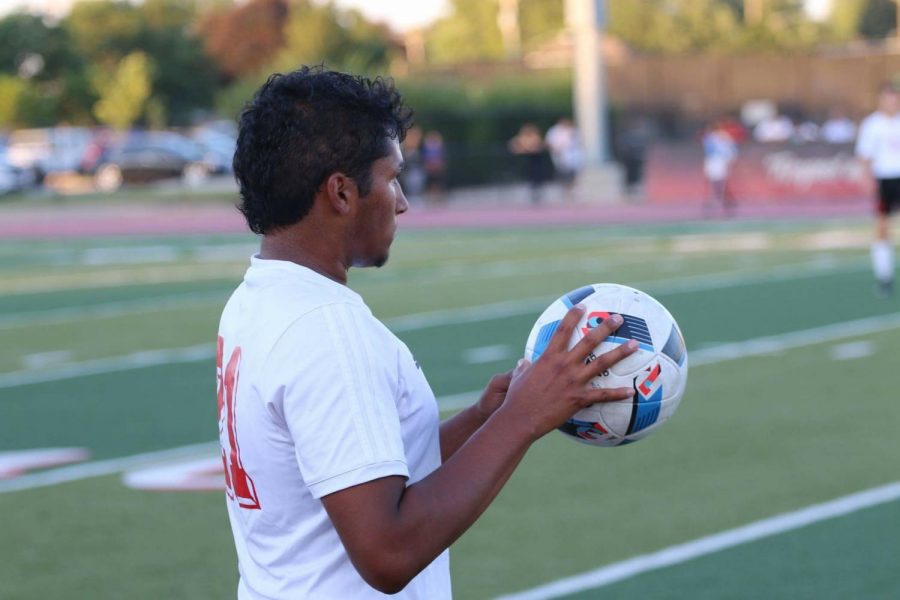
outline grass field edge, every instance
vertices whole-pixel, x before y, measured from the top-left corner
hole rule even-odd
[[[496,597],[495,600],[549,600],[601,587],[633,577],[642,573],[676,565],[706,555],[803,527],[822,521],[846,515],[900,499],[900,481],[836,498],[836,499],[753,522],[742,526],[604,566],[597,569],[562,579],[525,591]]]

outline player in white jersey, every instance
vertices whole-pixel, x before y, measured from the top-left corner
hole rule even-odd
[[[893,292],[894,269],[894,252],[890,237],[890,216],[900,208],[900,92],[890,84],[882,87],[879,95],[878,109],[862,121],[856,145],[856,154],[862,160],[875,183],[877,193],[875,238],[871,248],[871,256],[876,282],[876,293],[881,296],[888,296]]]
[[[374,317],[360,296],[346,286],[348,268],[384,265],[395,233],[397,217],[409,208],[397,179],[403,165],[399,145],[412,121],[392,83],[306,67],[268,79],[242,114],[234,166],[241,193],[241,209],[253,231],[262,235],[260,250],[222,313],[218,342],[218,401],[220,438],[227,485],[226,501],[239,560],[239,599],[362,599],[394,594],[401,598],[436,600],[451,598],[447,548],[480,516],[501,489],[531,444],[590,403],[631,398],[632,388],[592,390],[588,381],[635,350],[627,344],[590,362],[584,359],[619,324],[612,319],[590,332],[574,350],[566,349],[581,312],[573,308],[540,360],[492,378],[477,403],[440,423],[436,401],[423,373],[405,345]]]

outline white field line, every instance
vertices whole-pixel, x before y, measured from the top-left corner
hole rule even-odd
[[[0,389],[88,376],[161,365],[194,362],[210,359],[215,356],[215,345],[210,343],[182,348],[143,351],[123,356],[79,362],[39,371],[28,370],[11,372],[0,375]]]
[[[753,340],[737,344],[726,344],[691,353],[691,367],[697,367],[779,351],[791,348],[882,331],[900,327],[900,312],[887,316],[842,323],[837,326],[829,326],[759,339],[768,341],[763,343]],[[125,469],[161,461],[165,459],[158,451],[102,462],[105,467],[95,471],[97,463],[87,463],[20,477],[9,481],[0,481],[0,493],[50,485],[96,476],[114,473]],[[477,399],[482,390],[476,390],[438,398],[439,409],[443,412],[461,409],[469,405]],[[202,444],[170,450],[176,454],[182,452],[189,457],[204,454],[193,450],[215,448],[214,444]],[[63,473],[64,479],[56,480],[54,475],[57,471]],[[126,466],[115,468],[120,462]],[[851,323],[857,323],[857,328],[852,327]],[[785,338],[780,343],[776,338]],[[721,347],[724,351],[716,352]]]
[[[140,313],[150,313],[170,310],[195,308],[223,303],[229,292],[207,292],[172,295],[155,298],[142,298],[95,304],[91,306],[79,306],[23,312],[4,315],[0,315],[0,328],[8,328],[53,325],[90,319],[112,318]]]
[[[49,486],[117,473],[144,465],[211,454],[218,450],[218,442],[205,442],[176,448],[93,462],[84,463],[22,476],[7,480],[0,479],[0,493],[20,491]]]
[[[760,355],[778,353],[789,349],[890,330],[900,327],[900,312],[891,314],[840,322],[829,325],[771,336],[762,337],[735,343],[722,344],[689,352],[689,359],[691,367]]]
[[[864,261],[855,260],[839,264],[823,263],[816,261],[778,267],[762,272],[751,273],[734,271],[629,284],[636,288],[645,290],[653,294],[675,294],[705,291],[729,287],[746,286],[805,278],[812,278],[842,272],[854,272],[868,268]],[[384,320],[385,324],[395,332],[400,332],[439,326],[515,316],[543,310],[556,296],[543,296],[458,309],[437,310]]]
[[[827,520],[900,499],[900,481],[838,498],[834,500],[753,522],[743,526],[632,558],[522,592],[499,597],[495,600],[548,600],[611,584],[645,572],[679,564],[706,555]]]
[[[136,269],[111,270],[92,273],[75,273],[71,272],[24,277],[7,281],[3,294],[12,295],[59,292],[100,287],[123,287],[137,285],[233,279],[239,279],[243,276],[245,269],[244,265],[220,264],[214,267],[210,264],[147,266]]]
[[[900,313],[842,322],[806,330],[710,347],[691,352],[691,361],[695,366],[710,360],[719,361],[721,356],[735,355],[739,357],[780,351],[788,348],[875,332],[900,326]],[[184,348],[144,351],[120,357],[107,358],[75,363],[41,371],[15,371],[0,375],[0,389],[77,377],[166,364],[205,360],[213,356],[213,344],[203,344]],[[506,317],[526,313],[544,306],[547,299],[508,302],[453,310],[439,311],[386,320],[386,325],[395,331],[399,332]]]
[[[29,327],[35,325],[50,325],[89,319],[111,318],[138,313],[145,313],[222,304],[227,292],[200,292],[163,296],[153,299],[139,299],[100,303],[87,307],[73,307],[22,312],[0,315],[0,328]],[[865,261],[856,260],[830,261],[816,260],[776,267],[763,271],[758,268],[635,283],[631,286],[657,294],[687,293],[741,285],[751,285],[819,276],[828,273],[851,272],[867,268]],[[386,321],[389,326],[396,325],[395,331],[406,331],[424,326],[441,325],[443,319],[451,319],[447,323],[454,323],[457,315],[479,316],[483,310],[486,317],[512,316],[542,309],[555,296],[540,296],[461,309],[447,309],[394,318]],[[502,273],[491,273],[492,278],[501,274],[514,275],[507,270]],[[522,273],[534,273],[530,265]],[[471,318],[464,317],[460,322],[471,322]]]

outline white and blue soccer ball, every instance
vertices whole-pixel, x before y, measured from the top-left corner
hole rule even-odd
[[[590,385],[595,388],[618,387],[634,387],[634,399],[595,404],[579,411],[559,429],[565,434],[583,443],[599,446],[617,446],[640,440],[656,430],[674,414],[685,392],[688,370],[688,356],[682,334],[675,320],[665,307],[646,293],[623,285],[603,283],[584,286],[555,300],[537,320],[528,338],[524,357],[533,362],[539,359],[566,313],[579,302],[585,307],[585,313],[568,343],[570,349],[589,331],[614,314],[623,316],[623,324],[597,347],[587,359],[591,360],[632,339],[640,343],[637,351],[591,381]]]

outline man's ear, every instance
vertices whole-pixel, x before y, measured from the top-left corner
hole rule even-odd
[[[356,202],[359,196],[359,190],[354,180],[341,172],[334,172],[326,178],[322,188],[325,196],[330,206],[336,211],[341,214],[347,214]]]

